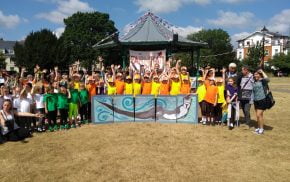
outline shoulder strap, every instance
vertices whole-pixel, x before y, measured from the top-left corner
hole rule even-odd
[[[251,79],[252,79],[253,75],[251,76],[250,77],[247,81],[243,86],[241,89],[242,91],[244,89]]]

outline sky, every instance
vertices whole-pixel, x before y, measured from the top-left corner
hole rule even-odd
[[[27,35],[31,32],[40,30],[44,28],[50,29],[59,37],[64,30],[64,26],[63,19],[78,11],[83,12],[89,12],[96,11],[108,13],[118,29],[121,33],[125,31],[129,24],[134,22],[141,16],[149,10],[172,24],[178,26],[177,32],[181,35],[185,36],[203,29],[221,28],[228,32],[234,44],[237,40],[244,37],[257,30],[259,30],[265,25],[270,31],[277,32],[287,35],[290,35],[290,0],[1,0],[0,5],[0,38],[7,40],[24,40]]]

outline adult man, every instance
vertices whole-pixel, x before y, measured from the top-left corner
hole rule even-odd
[[[248,66],[243,66],[242,69],[242,74],[237,78],[238,94],[238,98],[241,104],[241,107],[243,111],[245,119],[246,124],[249,125],[250,123],[250,111],[251,105],[253,102],[253,85],[254,81],[252,73],[250,71]]]
[[[237,77],[237,65],[234,63],[230,63],[229,66],[229,70],[226,74],[226,78],[232,78]]]

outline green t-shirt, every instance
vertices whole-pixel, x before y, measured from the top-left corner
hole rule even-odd
[[[68,99],[67,95],[62,93],[58,93],[57,96],[58,99],[57,106],[58,109],[68,109]]]
[[[89,95],[87,90],[85,88],[84,90],[80,90],[79,93],[81,104],[87,104],[89,99]]]
[[[44,95],[44,103],[46,103],[47,110],[49,111],[53,111],[57,110],[57,95],[53,93],[48,93]]]
[[[77,89],[70,89],[71,98],[69,100],[70,104],[71,103],[79,104],[80,98],[79,93]]]

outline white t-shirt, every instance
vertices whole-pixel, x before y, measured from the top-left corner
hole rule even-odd
[[[44,98],[43,94],[35,94],[34,97],[34,99],[36,103],[36,108],[39,109],[44,108]]]
[[[3,96],[4,100],[11,100],[12,102],[12,95],[5,95]]]
[[[19,105],[19,109],[18,112],[31,112],[31,108],[32,100],[27,98],[23,98],[25,99],[20,99]]]

